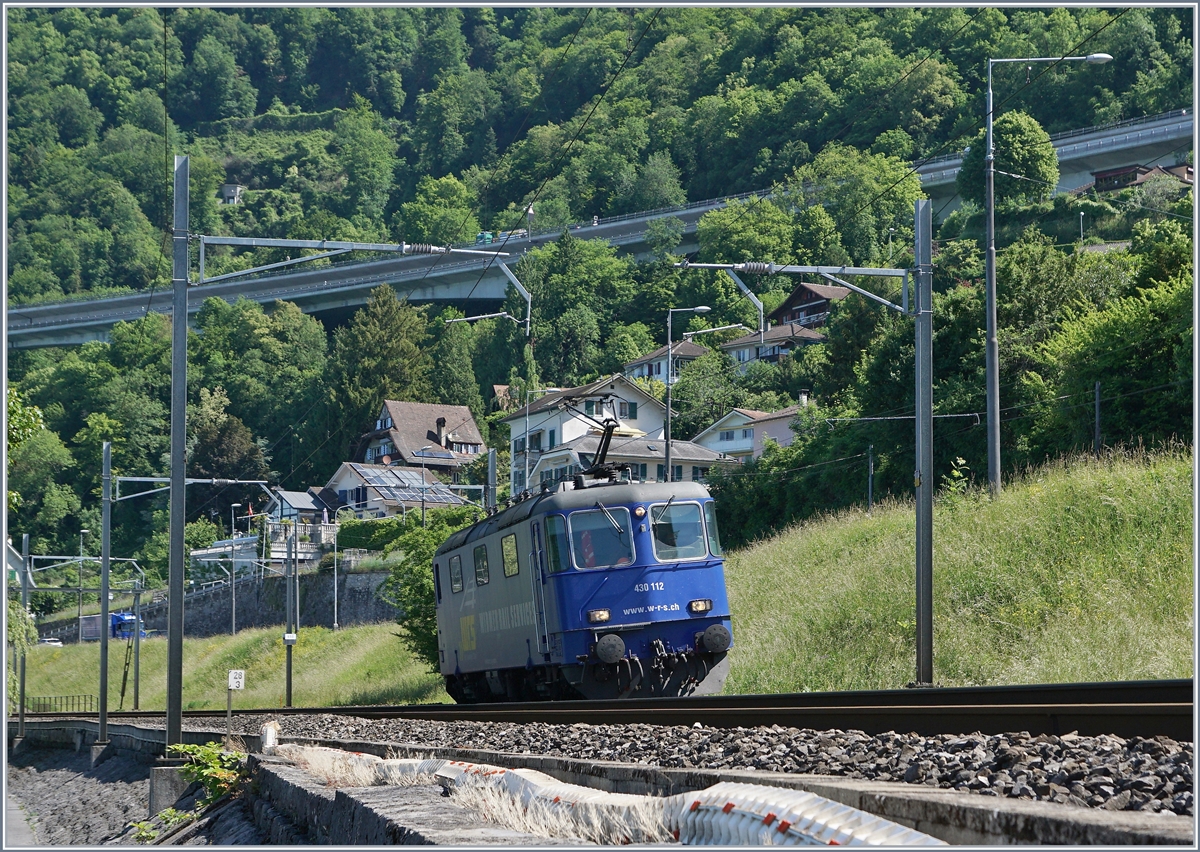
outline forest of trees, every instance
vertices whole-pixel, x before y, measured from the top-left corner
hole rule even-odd
[[[987,57],[1110,52],[1105,66],[1052,67],[1031,86],[1020,73],[996,79],[1013,140],[1192,105],[1192,21],[1185,9],[732,9],[368,8],[142,9],[9,9],[8,295],[13,304],[163,289],[169,282],[170,155],[191,155],[193,231],[212,235],[469,243],[478,230],[520,228],[533,202],[539,228],[747,191],[771,191],[703,217],[698,259],[910,265],[916,159],[978,147]],[[490,408],[493,383],[572,385],[611,371],[664,343],[667,307],[703,303],[714,308],[691,327],[757,322],[751,306],[725,277],[675,268],[679,232],[668,221],[651,234],[657,260],[639,264],[607,244],[564,235],[528,253],[515,268],[533,295],[533,337],[507,321],[444,324],[465,306],[415,306],[385,287],[347,325],[329,329],[289,304],[207,301],[189,340],[189,474],[268,479],[291,489],[323,484],[386,397],[470,405],[497,447],[507,440]],[[1097,378],[1106,384],[1106,441],[1157,441],[1191,434],[1191,196],[1163,187],[1107,200],[1009,189],[999,206],[1013,224],[1000,261],[1005,463],[1017,467],[1088,443],[1090,414],[1077,406]],[[716,482],[730,539],[741,542],[795,518],[863,499],[858,456],[874,446],[878,494],[911,488],[911,425],[851,419],[912,412],[912,322],[852,297],[833,312],[824,343],[739,375],[719,350],[693,363],[675,389],[677,437],[689,438],[729,406],[779,410],[811,391],[794,445]],[[109,343],[11,353],[10,381],[44,419],[12,451],[11,529],[32,534],[35,552],[72,552],[80,528],[98,529],[99,445],[114,441],[114,466],[125,476],[166,471],[170,323],[154,314],[114,329]],[[983,411],[981,247],[968,226],[974,208],[969,200],[941,226],[935,281],[935,412],[952,414]],[[113,553],[136,555],[154,574],[165,570],[165,499],[119,503]],[[1129,251],[1078,253],[1038,227],[1076,208],[1108,218],[1134,238]],[[938,421],[937,470],[984,470],[983,429],[969,419]],[[256,499],[252,491],[190,491],[189,542],[206,543],[219,534],[231,503]],[[280,250],[212,254],[209,274],[284,259]],[[796,280],[766,275],[749,283],[771,310]],[[215,190],[225,182],[247,186],[243,205],[220,205]],[[890,294],[899,282],[865,283]],[[505,309],[524,314],[515,292]]]

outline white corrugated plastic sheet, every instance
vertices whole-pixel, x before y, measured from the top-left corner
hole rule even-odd
[[[668,810],[669,826],[684,845],[826,845],[916,846],[945,845],[943,841],[856,808],[841,804],[809,792],[757,785],[725,782],[695,793],[671,797],[681,807]]]
[[[378,785],[401,785],[413,777],[433,775],[446,788],[491,787],[509,794],[527,809],[532,805],[585,826],[601,820],[626,827],[629,842],[652,842],[651,834],[674,837],[683,845],[745,846],[750,845],[799,846],[803,845],[910,846],[945,845],[943,841],[875,815],[807,792],[770,786],[725,782],[701,791],[662,798],[608,792],[566,783],[538,771],[446,760],[390,759],[342,752],[342,759],[364,772],[373,772]],[[296,757],[303,747],[280,747],[280,753]],[[649,830],[647,818],[660,828]]]

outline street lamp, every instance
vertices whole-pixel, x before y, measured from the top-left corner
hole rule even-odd
[[[417,450],[421,457],[422,478],[421,489],[421,500],[422,522],[422,526],[424,529],[426,524],[425,507],[426,482],[425,463],[425,452],[430,449],[432,445],[427,445]]]
[[[236,534],[236,525],[235,510],[243,505],[240,503],[234,503],[230,505],[231,513],[231,528],[230,539],[234,538]]]
[[[665,439],[665,482],[673,481],[671,465],[672,461],[671,416],[671,396],[673,365],[672,316],[675,312],[688,312],[700,314],[706,314],[712,309],[708,306],[703,305],[689,308],[674,308],[668,310],[667,333],[668,340],[666,358],[666,419],[664,441]]]
[[[986,245],[986,361],[988,460],[989,489],[994,496],[999,494],[1001,486],[999,422],[999,375],[996,306],[996,266],[994,210],[994,188],[995,156],[993,134],[993,99],[992,76],[993,66],[997,64],[1016,63],[1082,61],[1092,64],[1103,64],[1112,60],[1112,56],[1104,53],[1096,53],[1085,56],[988,59],[986,110],[985,197]]]
[[[79,551],[80,558],[77,573],[78,586],[77,603],[77,644],[82,644],[82,571],[84,560],[84,536],[91,531],[82,527],[79,531],[80,544]]]

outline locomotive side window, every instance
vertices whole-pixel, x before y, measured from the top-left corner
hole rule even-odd
[[[718,530],[715,509],[715,502],[709,501],[704,504],[704,509],[708,538],[709,550],[714,557],[721,557],[723,553],[719,540]]]
[[[582,569],[615,567],[632,564],[633,559],[632,533],[628,509],[619,507],[572,512],[569,519],[572,550],[576,566]]]
[[[650,510],[655,554],[659,561],[670,561],[703,558],[708,556],[700,505],[693,503],[671,503],[652,506]]]
[[[547,515],[545,521],[546,541],[548,569],[550,573],[559,573],[569,570],[569,547],[565,519],[558,515]]]
[[[517,543],[515,533],[502,537],[502,552],[503,572],[505,577],[509,577],[517,575],[519,571]]]
[[[473,553],[474,557],[476,584],[480,586],[487,584],[489,581],[489,571],[486,545],[482,544],[474,548]]]
[[[435,588],[436,600],[439,604],[441,602],[442,594],[440,580],[440,564],[435,563],[433,567],[433,575]]]
[[[455,555],[450,558],[449,563],[452,593],[462,592],[463,588],[463,577],[461,563],[461,556]]]

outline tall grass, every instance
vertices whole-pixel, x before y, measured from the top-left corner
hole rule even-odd
[[[293,654],[293,705],[306,706],[427,702],[449,702],[440,677],[427,672],[423,664],[416,662],[395,636],[396,626],[387,623],[343,628],[337,631],[318,627],[301,629]],[[234,708],[247,709],[282,706],[285,698],[285,652],[280,628],[242,630],[238,634],[186,640],[184,644],[183,709],[224,709],[226,700],[227,673],[231,669],[246,670],[246,689],[233,693]],[[27,657],[27,696],[98,694],[99,652],[98,642],[64,647],[38,646]],[[165,710],[167,639],[155,637],[141,643],[140,709]],[[125,642],[110,642],[109,679],[109,708],[117,710],[125,653]],[[132,709],[132,670],[123,709]]]
[[[1138,452],[1115,454],[1099,462],[1085,458],[1060,461],[1022,475],[993,500],[977,490],[943,496],[934,511],[934,668],[936,681],[944,686],[1181,677],[1193,674],[1192,455],[1179,450],[1155,455]],[[800,525],[731,555],[726,566],[735,637],[728,694],[900,687],[915,678],[914,517],[912,502],[878,505],[870,516],[854,510]]]

